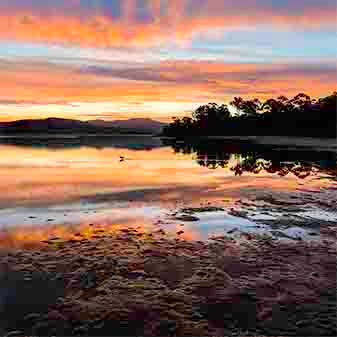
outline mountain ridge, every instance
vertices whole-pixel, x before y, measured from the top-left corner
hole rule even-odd
[[[34,133],[51,132],[53,133],[62,131],[63,132],[102,132],[123,133],[129,132],[146,133],[159,133],[166,124],[149,118],[133,118],[125,120],[114,120],[110,121],[102,120],[91,120],[83,121],[75,119],[72,119],[53,117],[41,119],[25,119],[7,122],[0,122],[0,131],[3,133]]]

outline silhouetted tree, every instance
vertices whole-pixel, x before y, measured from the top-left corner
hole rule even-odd
[[[223,123],[230,118],[230,112],[225,104],[219,105],[215,103],[208,103],[207,105],[203,105],[199,107],[192,113],[192,117],[195,122],[197,127],[204,130],[209,130],[218,129],[219,123]]]
[[[179,137],[209,135],[249,135],[300,136],[323,137],[336,137],[337,92],[316,101],[311,99],[308,95],[301,93],[290,99],[284,96],[280,96],[276,98],[270,98],[263,102],[256,98],[247,100],[240,97],[236,97],[229,103],[237,110],[236,114],[231,115],[227,105],[223,104],[211,103],[206,104],[199,107],[192,113],[192,117],[175,118],[171,124],[164,129],[163,133],[168,136]]]
[[[239,115],[243,115],[245,117],[253,117],[257,116],[260,110],[262,105],[260,101],[256,98],[251,100],[245,100],[240,97],[234,97],[233,101],[230,102],[230,106],[231,105],[236,108],[237,112],[238,110]]]

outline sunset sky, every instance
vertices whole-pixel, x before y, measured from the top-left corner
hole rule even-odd
[[[0,0],[0,120],[48,117],[52,116],[87,120],[99,118],[108,120],[141,117],[149,117],[164,121],[170,120],[172,116],[186,115],[201,104],[209,102],[227,103],[235,96],[265,98],[282,94],[290,96],[302,91],[316,98],[329,94],[336,89],[337,80],[336,61],[336,23],[337,17],[336,0],[59,0]]]

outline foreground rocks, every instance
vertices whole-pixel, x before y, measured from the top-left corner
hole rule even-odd
[[[252,235],[243,235],[238,240],[229,240],[225,237],[218,237],[208,242],[179,240],[166,237],[163,233],[145,235],[134,230],[125,230],[114,235],[98,237],[92,240],[70,240],[57,245],[46,242],[40,249],[1,251],[1,295],[0,308],[4,333],[46,336],[224,336],[336,336],[336,240],[324,240],[318,243],[292,242],[283,242],[276,240],[265,240]],[[15,292],[18,286],[21,291]]]

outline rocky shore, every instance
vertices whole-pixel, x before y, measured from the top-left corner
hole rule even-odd
[[[319,242],[290,242],[243,233],[240,238],[215,237],[206,242],[181,240],[178,235],[174,238],[167,236],[163,230],[151,233],[143,233],[134,229],[125,229],[113,234],[98,233],[91,239],[79,238],[67,241],[51,238],[35,249],[0,249],[0,299],[1,335],[14,336],[247,336],[333,336],[337,335],[336,320],[336,231],[332,229],[321,233],[322,237]]]

